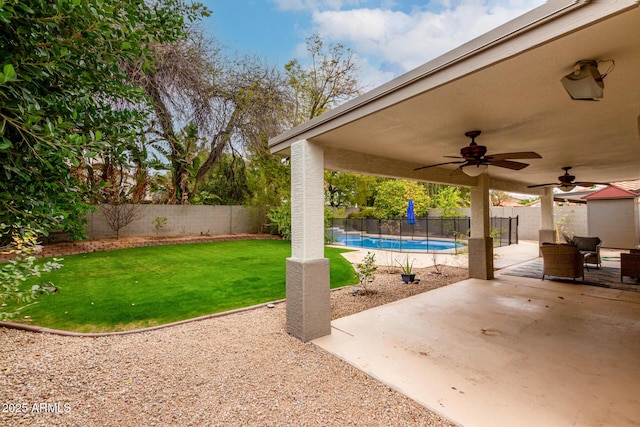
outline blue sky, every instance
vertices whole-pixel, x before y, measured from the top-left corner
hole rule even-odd
[[[281,67],[290,59],[297,58],[304,62],[306,37],[315,32],[320,33],[325,41],[344,44],[357,53],[360,64],[360,81],[370,87],[377,86],[426,62],[544,3],[544,0],[427,0],[420,1],[368,0],[201,0],[212,12],[212,16],[204,20],[203,27],[225,46],[242,54],[255,54]]]

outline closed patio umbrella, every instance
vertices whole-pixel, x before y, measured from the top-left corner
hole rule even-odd
[[[416,224],[415,214],[414,209],[414,204],[412,199],[409,199],[408,203],[407,212],[407,224]]]

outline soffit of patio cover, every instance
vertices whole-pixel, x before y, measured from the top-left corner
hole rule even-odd
[[[458,155],[460,149],[470,142],[464,135],[465,131],[477,129],[483,130],[476,142],[487,146],[488,154],[518,151],[537,151],[543,159],[524,160],[531,165],[520,172],[491,166],[488,170],[493,181],[512,182],[518,186],[556,182],[563,166],[573,166],[572,173],[580,181],[607,182],[636,179],[640,174],[639,118],[640,114],[640,9],[637,1],[599,2],[579,2],[555,1],[547,4],[425,65],[288,132],[270,140],[271,152],[286,152],[293,142],[304,139],[349,152],[395,160],[398,177],[442,181],[459,184],[474,183],[474,179],[446,178],[457,165],[412,172],[413,167],[445,162],[444,155]],[[615,67],[605,79],[604,99],[597,101],[572,101],[560,82],[561,77],[572,71],[574,63],[583,59],[615,60]],[[600,63],[600,73],[607,71],[608,63]],[[555,11],[554,19],[547,17]]]

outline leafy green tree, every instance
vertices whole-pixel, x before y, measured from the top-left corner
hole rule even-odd
[[[235,153],[225,153],[216,164],[209,175],[205,177],[200,185],[200,190],[193,196],[192,200],[195,204],[200,200],[205,204],[207,204],[208,199],[216,204],[229,205],[238,205],[246,203],[250,195],[250,190],[248,180],[246,162],[244,158]]]
[[[144,93],[131,83],[123,71],[125,63],[140,63],[140,69],[147,70],[153,66],[149,48],[152,43],[167,43],[181,38],[188,24],[206,12],[200,4],[187,4],[180,0],[133,0],[119,1],[85,0],[60,0],[53,2],[38,0],[0,0],[0,246],[8,246],[15,259],[0,270],[0,304],[13,299],[28,303],[47,290],[41,284],[24,291],[21,286],[23,281],[57,267],[54,263],[36,264],[33,254],[37,237],[60,227],[76,238],[84,236],[83,222],[91,197],[87,192],[87,180],[93,181],[91,163],[101,156],[102,174],[110,174],[113,170],[112,156],[119,156],[123,147],[133,144],[146,115],[143,105]],[[78,174],[78,168],[86,164],[86,174]],[[0,319],[11,314],[0,313]]]
[[[289,204],[290,196],[290,167],[287,161],[271,154],[265,149],[254,154],[247,164],[247,182],[250,192],[250,197],[246,200],[246,204],[254,207],[256,218],[260,231],[264,231],[265,226],[270,222],[274,224],[274,229],[290,229],[290,210]],[[281,212],[280,206],[287,205]],[[287,213],[289,217],[285,217]]]
[[[135,82],[144,89],[149,99],[149,105],[153,110],[151,126],[147,131],[155,136],[154,147],[166,157],[170,164],[173,186],[170,198],[172,203],[185,204],[203,199],[197,196],[200,187],[215,170],[215,166],[224,160],[226,154],[237,152],[252,152],[252,144],[261,144],[264,134],[275,135],[283,130],[283,106],[288,105],[282,76],[274,67],[254,57],[237,57],[226,54],[215,42],[204,37],[202,33],[192,29],[187,36],[175,43],[153,44],[152,51],[156,66],[153,70],[140,70],[138,65],[129,68],[128,73]]]
[[[454,186],[444,186],[435,196],[433,203],[434,208],[442,209],[442,216],[449,217],[461,216],[460,208],[464,207],[464,201],[460,189]]]
[[[379,179],[376,177],[350,173],[334,171],[325,171],[324,177],[325,183],[325,197],[327,204],[333,207],[347,207],[366,206],[373,202],[374,188]]]
[[[151,44],[172,42],[182,37],[188,24],[206,12],[200,4],[188,4],[180,0],[134,0],[120,1],[80,0],[48,2],[41,0],[0,1],[0,191],[0,221],[10,226],[4,235],[12,234],[14,226],[35,224],[44,232],[60,226],[77,237],[83,235],[82,218],[89,207],[84,196],[83,186],[72,168],[104,151],[114,150],[134,140],[145,115],[143,106],[144,95],[123,72],[123,64],[138,63],[145,72],[152,69],[153,62],[150,52]]]
[[[408,202],[409,199],[413,199],[415,212],[416,216],[420,217],[428,215],[428,209],[431,205],[431,201],[424,186],[414,181],[400,180],[391,179],[383,181],[376,187],[376,196],[374,204],[375,210],[375,215],[379,218],[401,218],[406,217]]]
[[[307,64],[295,58],[285,65],[285,70],[289,95],[286,105],[278,110],[282,113],[280,124],[290,127],[303,123],[327,111],[345,101],[360,94],[361,90],[357,80],[358,63],[353,52],[339,44],[326,45],[317,33],[307,39],[307,52],[311,61]],[[269,201],[271,212],[269,216],[274,224],[282,224],[277,227],[286,232],[290,227],[290,207],[290,173],[287,161],[283,162],[274,159],[264,160],[268,158],[263,152],[258,154],[261,163],[270,165],[266,174],[262,175],[256,182],[269,185],[266,187],[258,187],[254,201],[259,200]],[[279,188],[274,196],[265,196],[263,188]],[[337,199],[343,197],[338,192],[348,193],[348,189],[340,189],[336,194]],[[272,136],[278,133],[265,131],[264,136]],[[359,203],[350,197],[349,203]],[[338,199],[333,203],[342,203]],[[281,190],[286,186],[287,191]]]

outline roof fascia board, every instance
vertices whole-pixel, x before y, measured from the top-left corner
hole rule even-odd
[[[380,110],[483,68],[591,24],[612,15],[637,6],[637,0],[623,0],[615,2],[603,2],[579,0],[559,0],[549,2],[395,79],[330,111],[269,140],[269,146],[272,153],[284,150],[297,140],[310,139],[323,133]],[[509,41],[515,42],[501,49]],[[544,25],[544,30],[539,28]]]

